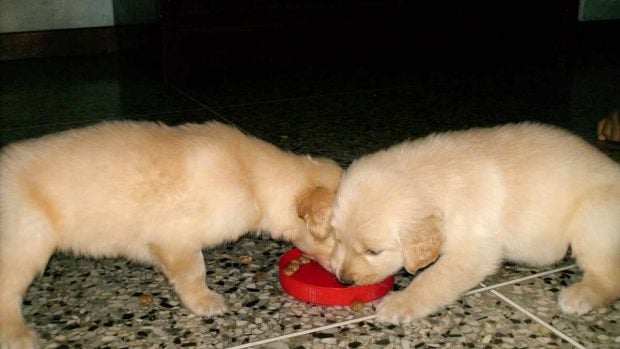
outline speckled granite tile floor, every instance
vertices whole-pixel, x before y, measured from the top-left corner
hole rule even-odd
[[[316,67],[305,70],[232,76],[200,85],[169,87],[115,56],[102,56],[2,63],[0,67],[0,146],[19,139],[112,119],[156,120],[171,124],[217,119],[236,124],[248,132],[292,151],[332,157],[345,166],[358,156],[400,141],[435,131],[533,119],[563,126],[594,142],[594,122],[611,108],[620,106],[620,58],[604,56],[553,66],[532,66],[470,71],[420,67],[409,69],[379,67],[342,69]],[[507,263],[481,285],[435,315],[408,325],[387,325],[373,321],[374,303],[355,313],[346,307],[322,307],[302,303],[285,294],[278,284],[277,259],[291,245],[250,235],[240,240],[205,252],[208,284],[225,296],[231,311],[215,318],[200,318],[186,311],[161,273],[151,267],[117,259],[88,259],[56,253],[43,275],[34,281],[24,300],[24,315],[40,334],[43,348],[166,348],[183,347],[216,348],[518,348],[557,347],[620,348],[620,302],[580,317],[560,315],[556,306],[557,290],[582,276],[570,256],[553,267],[533,268]],[[397,275],[395,290],[405,287],[413,277],[403,272]],[[249,266],[238,261],[242,255],[254,256]],[[610,156],[620,161],[619,150],[606,150]]]

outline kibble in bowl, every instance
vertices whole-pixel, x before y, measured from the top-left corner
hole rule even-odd
[[[295,248],[283,254],[279,262],[279,278],[283,289],[293,297],[308,303],[329,306],[351,306],[351,311],[361,311],[367,303],[382,297],[390,291],[394,282],[394,276],[390,277],[377,284],[360,286],[348,286],[341,284],[337,278],[319,264],[305,257],[301,251]]]

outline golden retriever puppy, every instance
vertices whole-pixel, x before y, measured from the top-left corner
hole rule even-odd
[[[503,259],[539,266],[555,263],[565,255],[569,246],[584,274],[583,280],[563,290],[559,298],[559,307],[566,313],[584,314],[594,307],[606,305],[620,297],[620,166],[586,142],[558,128],[532,123],[524,123],[432,135],[418,140],[405,142],[356,160],[344,174],[333,211],[332,222],[336,244],[332,258],[332,268],[342,281],[358,284],[375,283],[396,272],[403,266],[412,274],[431,263],[436,262],[415,277],[406,289],[388,296],[378,306],[377,319],[386,322],[408,322],[425,316],[458,299],[463,292],[477,285],[496,270]]]
[[[33,278],[42,272],[54,250],[70,251],[78,255],[97,257],[123,256],[136,261],[155,264],[174,286],[183,304],[193,313],[207,316],[225,312],[223,297],[206,287],[204,262],[201,249],[237,239],[248,231],[267,232],[272,238],[288,240],[326,266],[334,243],[328,236],[330,210],[343,170],[333,161],[292,154],[221,123],[191,124],[174,127],[145,122],[111,122],[55,134],[6,146],[0,158],[0,344],[3,348],[32,348],[37,346],[36,336],[23,322],[20,306],[22,298]]]

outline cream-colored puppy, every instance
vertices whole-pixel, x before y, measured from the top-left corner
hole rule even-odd
[[[192,312],[201,315],[221,314],[226,310],[223,298],[206,286],[202,249],[235,240],[248,231],[267,232],[272,238],[289,240],[311,257],[327,265],[333,242],[328,235],[330,209],[343,170],[333,161],[292,154],[221,123],[191,124],[173,127],[143,122],[112,122],[64,132],[7,146],[0,158],[0,347],[5,348],[32,348],[37,346],[36,336],[23,322],[20,306],[24,293],[34,277],[41,272],[55,250],[70,251],[76,254],[97,257],[123,256],[141,262],[152,263],[159,267],[174,286],[183,304]]]
[[[408,322],[425,316],[458,299],[463,292],[477,285],[496,270],[503,259],[539,266],[555,263],[564,256],[569,246],[584,274],[583,280],[563,290],[560,295],[559,306],[563,312],[582,314],[595,307],[603,306],[620,297],[620,166],[584,141],[558,128],[538,124],[526,123],[432,135],[418,140],[408,141],[356,160],[344,174],[331,218],[336,242],[331,266],[342,280],[362,284],[374,283],[396,272],[403,266],[411,273],[437,260],[433,265],[416,276],[406,289],[388,296],[378,305],[377,318],[387,322]]]

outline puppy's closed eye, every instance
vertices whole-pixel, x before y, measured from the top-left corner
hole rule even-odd
[[[377,256],[379,255],[384,251],[380,250],[366,249],[364,253],[368,256]]]

